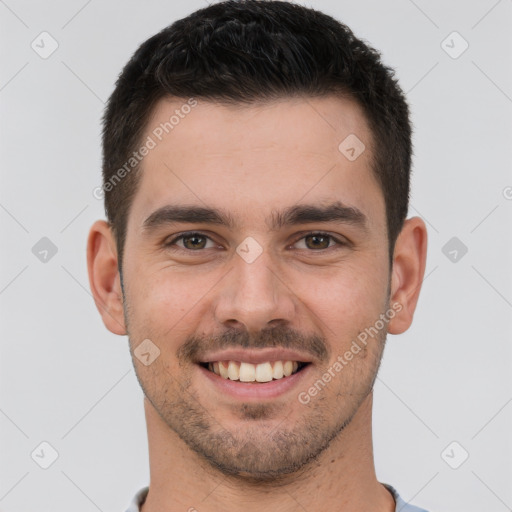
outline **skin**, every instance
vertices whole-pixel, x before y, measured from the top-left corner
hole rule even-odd
[[[393,496],[376,479],[372,443],[372,389],[385,345],[386,333],[400,334],[410,327],[424,276],[427,240],[425,223],[416,217],[407,220],[395,246],[392,269],[389,264],[384,196],[370,168],[372,138],[361,109],[352,100],[331,96],[320,98],[285,99],[252,106],[224,106],[202,100],[143,160],[141,181],[129,213],[123,265],[123,296],[115,240],[107,222],[99,220],[91,228],[88,241],[88,266],[92,293],[107,329],[114,333],[129,336],[131,352],[146,338],[161,350],[159,357],[146,367],[136,356],[132,359],[142,388],[148,432],[151,482],[143,512],[190,510],[207,511],[306,510],[395,511]],[[206,378],[194,359],[215,348],[243,346],[258,348],[282,345],[300,350],[311,363],[296,387],[274,398],[240,400],[223,394]],[[349,222],[317,221],[268,229],[270,213],[300,204],[320,206],[337,201],[361,211],[366,218],[365,227]],[[238,222],[234,228],[198,222],[179,222],[144,231],[143,223],[155,210],[168,204],[191,205],[224,209]],[[358,334],[374,324],[395,303],[401,309],[306,405],[298,400],[298,393],[308,390],[348,350]],[[165,98],[155,106],[144,140],[154,127],[167,120],[185,101]],[[349,134],[356,134],[367,148],[355,161],[349,161],[337,148]],[[248,236],[256,240],[263,252],[250,264],[235,251]],[[182,232],[200,231],[199,239],[179,240],[169,247],[164,245]],[[334,238],[313,239],[306,236],[313,231],[325,233]]]

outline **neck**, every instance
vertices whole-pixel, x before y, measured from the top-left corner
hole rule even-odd
[[[371,426],[372,418],[372,393],[370,393],[350,423],[332,442],[316,461],[311,462],[300,474],[291,475],[276,484],[256,484],[222,474],[189,448],[166,424],[148,401],[144,400],[148,432],[150,467],[150,488],[146,501],[142,507],[142,512],[174,511],[183,510],[207,512],[222,510],[226,512],[244,511],[255,512],[266,508],[286,512],[301,510],[327,510],[361,512],[369,510],[381,512],[392,512],[396,509],[394,499],[387,489],[377,481],[374,467]]]

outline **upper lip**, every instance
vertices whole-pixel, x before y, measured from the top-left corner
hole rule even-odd
[[[220,361],[240,361],[255,364],[278,361],[284,361],[311,362],[311,357],[305,354],[295,350],[271,347],[272,348],[254,349],[249,349],[239,348],[206,353],[199,362],[204,363]]]

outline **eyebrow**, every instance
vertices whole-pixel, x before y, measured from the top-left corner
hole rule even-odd
[[[368,222],[367,217],[358,209],[354,207],[345,205],[338,201],[323,206],[315,205],[297,205],[287,208],[280,212],[273,212],[270,222],[266,222],[271,230],[277,230],[283,227],[316,222],[335,222],[353,225],[366,231]]]
[[[158,209],[149,216],[144,222],[142,227],[143,231],[150,232],[164,225],[180,223],[196,223],[217,225],[221,225],[233,229],[237,224],[234,218],[230,214],[219,209],[195,206],[179,205],[167,205]]]
[[[269,229],[275,231],[287,226],[319,222],[335,222],[353,225],[365,231],[368,227],[368,219],[360,210],[354,207],[344,205],[339,201],[325,205],[317,205],[303,204],[291,206],[281,211],[273,210],[266,222]],[[149,233],[160,227],[180,223],[221,225],[233,231],[239,224],[233,215],[221,209],[197,206],[177,205],[167,205],[158,209],[149,215],[143,223],[142,228],[144,232]]]

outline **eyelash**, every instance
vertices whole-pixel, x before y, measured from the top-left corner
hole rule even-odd
[[[339,250],[342,246],[346,246],[349,244],[341,240],[328,233],[317,231],[313,231],[304,234],[294,242],[294,244],[301,240],[310,236],[318,236],[327,237],[336,242]],[[175,237],[171,240],[169,242],[165,242],[164,245],[167,248],[171,248],[177,241],[194,236],[198,236],[203,237],[211,241],[213,241],[209,236],[203,233],[194,231],[190,231],[181,234]],[[319,253],[333,248],[336,246],[331,246],[324,249],[312,250],[314,249],[300,249],[302,250],[306,250],[309,252],[315,252]],[[178,247],[178,250],[189,252],[191,253],[196,252],[200,252],[207,249],[200,249],[194,250],[181,247]]]

